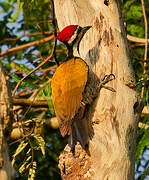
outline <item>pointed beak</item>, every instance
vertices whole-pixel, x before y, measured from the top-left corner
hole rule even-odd
[[[92,26],[87,26],[85,27],[84,27],[82,31],[84,35]]]
[[[81,42],[81,40],[86,32],[93,26],[85,26],[87,27],[83,27],[82,30],[82,36],[80,40]],[[79,46],[80,42],[79,42],[77,48],[78,53],[80,56]]]

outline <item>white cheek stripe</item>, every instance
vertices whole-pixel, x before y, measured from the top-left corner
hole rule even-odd
[[[74,33],[68,42],[68,44],[71,44],[77,36],[78,30],[79,30],[79,26],[78,26]]]

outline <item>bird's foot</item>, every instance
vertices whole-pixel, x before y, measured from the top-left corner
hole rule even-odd
[[[106,86],[104,85],[111,81],[115,79],[115,75],[113,74],[108,74],[110,75],[105,75],[101,82],[100,83],[101,88],[104,88],[109,90],[113,92],[116,92],[114,88]]]

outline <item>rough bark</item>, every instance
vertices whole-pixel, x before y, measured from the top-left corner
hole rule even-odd
[[[7,86],[6,79],[4,73],[2,69],[1,62],[0,64],[0,180],[13,180],[15,176],[15,174],[14,170],[11,165],[11,163],[9,159],[8,150],[6,139],[5,137],[6,131],[8,132],[10,131],[10,127],[12,110],[10,102],[10,100]]]
[[[54,0],[55,8],[59,29],[61,30],[66,26],[72,24],[77,24],[81,26],[87,26],[91,25],[92,27],[85,35],[80,45],[80,50],[81,56],[87,63],[96,75],[101,79],[107,74],[113,73],[117,79],[107,84],[116,90],[116,94],[110,91],[102,88],[96,101],[90,107],[86,117],[91,125],[90,134],[92,133],[92,137],[90,137],[89,148],[89,153],[86,153],[78,144],[74,155],[70,152],[70,148],[67,145],[63,153],[60,154],[59,167],[61,171],[62,178],[72,180],[78,179],[107,180],[134,180],[135,149],[136,145],[136,136],[138,120],[142,109],[142,104],[140,98],[139,98],[135,89],[135,80],[128,48],[121,14],[120,1],[112,0]]]

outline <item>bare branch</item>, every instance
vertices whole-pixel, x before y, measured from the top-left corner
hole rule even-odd
[[[42,107],[46,107],[47,109],[48,105],[48,102],[45,100],[33,100],[35,101],[28,99],[21,99],[13,98],[12,100],[14,105],[28,106],[32,105],[30,106]]]
[[[47,37],[41,40],[36,41],[29,43],[16,47],[12,48],[0,53],[0,57],[8,54],[12,52],[16,52],[21,50],[24,49],[28,48],[29,47],[41,44],[49,41],[53,39],[55,37],[53,36],[49,36],[51,37]]]
[[[59,63],[56,57],[56,50],[57,38],[56,40],[57,34],[57,30],[56,21],[54,8],[54,4],[53,0],[49,1],[51,2],[51,18],[54,30],[54,41],[55,47],[53,53],[54,58],[57,65],[59,65]]]
[[[48,61],[52,58],[55,45],[55,43],[53,46],[51,55],[47,58],[34,69],[31,71],[18,82],[12,94],[12,96],[14,96],[19,86],[20,86],[24,79],[25,79],[38,69]]]
[[[146,39],[142,38],[135,37],[128,34],[127,35],[127,39],[130,41],[144,44],[146,43]],[[148,44],[149,43],[149,39],[147,39]]]
[[[142,115],[148,114],[149,116],[149,106],[144,106],[144,107],[142,111]]]
[[[22,37],[29,36],[29,37],[32,36],[43,35],[41,34],[50,35],[54,32],[50,31],[45,31],[47,32],[43,32],[29,33],[25,34],[27,33],[25,33],[22,35],[18,37],[14,38],[6,38],[0,41],[0,44],[5,42],[6,41],[16,41],[22,38]]]
[[[141,128],[145,129],[149,128],[149,125],[147,124],[145,124],[141,122],[139,122],[138,127]]]
[[[146,14],[145,10],[144,1],[145,0],[141,0],[143,14],[144,18],[145,30],[145,47],[144,58],[146,61],[147,57],[148,43],[147,34],[148,36],[148,27],[146,26],[148,26]],[[146,65],[147,65],[145,61],[144,63],[144,67],[143,72],[145,75],[146,71]],[[144,87],[143,85],[141,93],[141,97],[145,96],[144,95]]]

